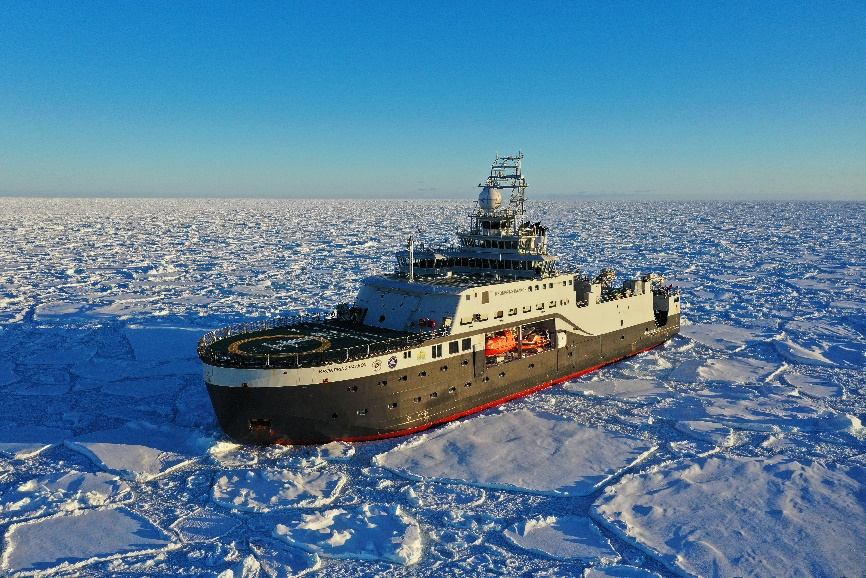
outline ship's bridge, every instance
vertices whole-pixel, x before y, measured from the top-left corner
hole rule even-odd
[[[480,186],[481,190],[474,211],[469,216],[469,227],[465,230],[458,230],[459,245],[443,248],[428,248],[423,245],[417,246],[410,237],[408,249],[397,252],[397,274],[413,280],[415,276],[441,276],[464,275],[490,276],[507,279],[545,277],[556,275],[557,258],[548,254],[547,229],[539,222],[533,223],[525,219],[525,191],[528,186],[521,169],[522,153],[516,156],[496,157],[489,176]],[[510,200],[504,207],[501,192],[506,189],[512,190]]]

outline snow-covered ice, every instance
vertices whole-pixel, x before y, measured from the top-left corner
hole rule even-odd
[[[333,502],[346,482],[346,475],[321,471],[301,472],[280,469],[260,470],[247,470],[230,470],[221,472],[213,486],[212,496],[215,503],[224,507],[257,512],[266,512],[286,508],[307,508],[324,506]]]
[[[117,503],[132,500],[131,488],[126,482],[106,473],[83,473],[71,471],[66,473],[60,472],[33,479],[9,490],[1,497],[0,510],[8,520],[39,515],[57,511],[96,507],[112,503]]]
[[[866,506],[862,498],[866,489],[866,472],[863,468],[790,459],[780,455],[769,458],[714,456],[662,465],[640,474],[630,475],[607,489],[594,506],[595,514],[624,536],[649,551],[672,568],[698,576],[859,576],[866,567],[866,552],[863,548],[863,536],[866,531]]]
[[[141,515],[123,507],[94,510],[81,510],[39,519],[30,523],[13,524],[6,535],[2,564],[4,571],[24,574],[53,569],[65,570],[97,561],[157,552],[174,546],[170,535],[157,527]]]
[[[585,517],[569,516],[558,518],[554,516],[534,518],[522,521],[505,530],[504,535],[517,546],[543,555],[561,559],[578,559],[599,564],[619,562],[620,556],[591,520]]]
[[[419,525],[412,517],[404,513],[399,506],[364,505],[349,510],[343,509],[320,510],[309,514],[302,514],[296,519],[277,524],[274,531],[274,536],[286,541],[290,545],[313,552],[325,557],[382,560],[408,565],[418,563],[422,554],[422,542]]]
[[[0,574],[51,576],[214,576],[256,578],[390,575],[419,577],[496,575],[601,578],[671,578],[675,576],[862,576],[866,455],[866,237],[866,203],[629,203],[532,201],[527,208],[550,228],[550,243],[563,268],[590,274],[614,266],[620,279],[658,272],[683,289],[682,334],[660,347],[574,380],[443,427],[407,437],[366,443],[267,448],[232,444],[220,432],[204,386],[195,347],[201,334],[224,325],[287,314],[326,312],[354,296],[361,277],[393,270],[393,254],[413,234],[432,245],[453,241],[453,226],[466,218],[467,202],[46,199],[0,198],[0,439]]]
[[[69,439],[65,444],[71,449],[78,451],[92,459],[98,466],[123,476],[144,481],[157,477],[200,458],[204,451],[203,445],[207,440],[202,439],[192,431],[168,425],[157,426],[146,422],[129,422],[122,427],[110,430],[102,430]]]
[[[388,452],[375,457],[373,462],[412,479],[435,479],[493,488],[516,489],[537,493],[565,496],[586,495],[618,473],[649,455],[656,448],[639,438],[596,427],[588,427],[549,413],[519,410],[512,412],[504,412],[465,421],[416,438]]]
[[[18,459],[32,457],[71,436],[71,431],[33,424],[17,425],[10,424],[4,427],[0,425],[0,455],[5,455]]]

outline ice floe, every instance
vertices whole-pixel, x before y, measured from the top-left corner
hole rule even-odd
[[[716,388],[699,392],[666,407],[652,410],[656,416],[676,422],[680,430],[702,439],[718,441],[719,435],[726,436],[725,432],[711,425],[697,425],[701,422],[734,429],[771,432],[778,431],[840,431],[860,436],[861,422],[856,416],[826,408],[819,403],[792,395],[765,390]]]
[[[660,578],[660,574],[632,566],[626,566],[616,565],[614,566],[594,567],[586,569],[581,578]]]
[[[569,516],[563,517],[547,516],[524,520],[504,530],[505,537],[521,548],[557,559],[576,559],[595,564],[610,564],[620,561],[620,556],[592,521],[587,518],[579,516]]]
[[[32,457],[59,443],[73,434],[69,430],[37,425],[15,425],[6,423],[0,426],[0,455],[5,455],[17,459],[23,459]]]
[[[601,428],[585,426],[549,413],[522,410],[511,412],[502,412],[458,423],[433,433],[413,439],[405,444],[374,458],[374,463],[392,470],[411,479],[433,479],[495,488],[516,489],[537,493],[567,496],[587,495],[604,482],[651,453],[656,448],[644,440]]]
[[[764,331],[730,325],[696,323],[681,327],[681,335],[714,349],[732,353],[741,351],[752,345],[769,340],[774,335]]]
[[[207,542],[217,540],[240,525],[242,520],[225,513],[208,508],[198,508],[193,512],[175,521],[169,528],[175,531],[183,542]]]
[[[784,368],[783,364],[747,358],[735,359],[714,359],[694,359],[683,362],[670,373],[669,378],[677,382],[698,383],[727,382],[737,384],[752,384],[766,382]]]
[[[28,575],[51,570],[68,570],[101,560],[117,559],[133,555],[151,554],[177,546],[169,535],[142,516],[124,507],[106,509],[82,510],[12,525],[6,534],[1,568],[7,572]]]
[[[330,504],[339,494],[347,479],[343,474],[320,471],[302,472],[295,472],[288,470],[266,469],[258,470],[229,470],[221,472],[213,486],[212,498],[215,503],[224,507],[253,512],[265,512],[287,508],[321,507]]]
[[[452,511],[475,507],[484,503],[487,497],[484,489],[475,486],[455,485],[448,485],[437,483],[429,483],[421,482],[404,487],[401,491],[406,498],[413,506],[427,509]]]
[[[420,526],[412,517],[402,512],[399,506],[364,505],[351,509],[329,509],[301,515],[296,519],[277,524],[273,535],[293,546],[316,553],[324,557],[381,560],[407,565],[418,563],[422,554],[422,542]]]
[[[90,458],[101,468],[138,481],[147,481],[201,458],[206,444],[210,441],[193,431],[168,425],[158,426],[140,421],[116,429],[98,431],[66,440],[65,444],[71,449],[78,451]]]
[[[629,475],[607,489],[595,503],[594,511],[599,520],[677,571],[696,576],[858,576],[866,566],[866,552],[862,547],[862,537],[866,531],[866,509],[862,497],[866,487],[866,469],[779,457],[774,458],[714,456],[661,465],[641,474]]]
[[[638,379],[586,380],[582,379],[564,383],[563,387],[568,391],[584,395],[608,398],[624,401],[655,401],[672,395],[672,391],[659,380],[651,379]]]
[[[52,474],[30,480],[11,489],[0,497],[0,510],[7,519],[44,515],[55,511],[97,507],[112,503],[128,502],[132,496],[131,489],[127,483],[108,473],[85,473],[72,471]]]
[[[251,549],[262,571],[263,575],[269,578],[292,578],[300,576],[321,567],[321,559],[316,553],[289,546],[278,540],[267,538],[256,538],[250,542]]]

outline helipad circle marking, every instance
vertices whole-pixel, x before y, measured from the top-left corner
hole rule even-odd
[[[330,348],[331,343],[328,339],[316,336],[297,334],[282,334],[280,335],[272,335],[253,337],[233,342],[228,347],[228,351],[234,354],[252,357],[267,357],[276,358],[296,356],[324,351]],[[252,341],[278,339],[281,338],[317,340],[321,345],[314,349],[303,351],[288,353],[255,353],[243,351],[239,347],[244,344]]]

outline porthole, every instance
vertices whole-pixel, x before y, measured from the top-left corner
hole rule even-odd
[[[440,367],[440,371],[448,371],[448,367],[447,365]]]
[[[430,398],[437,398],[438,396],[438,392],[433,392],[430,394]]]
[[[469,364],[468,360],[466,360],[464,359],[461,363],[461,365],[465,367],[466,366]]]
[[[448,391],[450,393],[455,393],[457,388],[452,386]]]
[[[470,382],[466,382],[464,385],[464,387],[468,388],[472,387],[472,383]]]
[[[489,381],[489,377],[485,376],[482,380],[483,382],[487,382]]]
[[[416,397],[412,400],[416,403],[420,403],[422,399],[420,396],[418,397]]]
[[[427,373],[426,371],[422,371],[418,373],[419,377],[424,377],[428,374]]]
[[[535,365],[534,363],[530,363],[529,366],[530,369],[532,369],[536,366]]]
[[[408,376],[406,375],[404,375],[400,377],[401,382],[402,381],[406,381],[408,380]]]
[[[395,402],[388,404],[388,409],[396,409],[397,407],[397,403]]]
[[[358,387],[357,386],[347,387],[347,391],[352,392],[356,392],[358,391]]]
[[[337,413],[333,413],[335,414],[332,414],[332,418],[335,419],[339,418]]]
[[[358,410],[357,413],[359,415],[365,415],[368,413],[368,409],[364,408],[366,409],[360,410]]]

